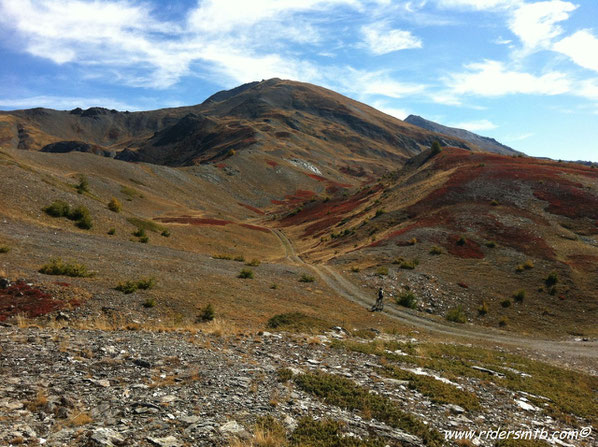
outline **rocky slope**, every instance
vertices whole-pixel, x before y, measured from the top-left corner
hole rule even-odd
[[[409,115],[404,121],[406,122],[424,129],[444,135],[458,138],[473,144],[485,151],[505,155],[517,155],[521,153],[519,152],[505,145],[504,145],[492,138],[482,136],[464,129],[450,127],[428,120],[416,115]]]

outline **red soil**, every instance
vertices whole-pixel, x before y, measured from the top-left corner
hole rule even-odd
[[[261,231],[261,232],[270,233],[270,230],[267,228],[259,226],[248,224],[238,224],[242,227],[254,230]]]
[[[319,181],[323,182],[327,181],[327,179],[321,176],[314,174],[307,173],[306,175],[311,178]]]
[[[256,213],[256,214],[263,215],[265,214],[265,212],[258,208],[239,202],[237,204],[248,209]]]
[[[226,166],[226,164],[224,163],[217,163],[215,166],[220,169],[224,169]]]
[[[3,321],[12,316],[20,314],[24,314],[28,317],[33,318],[50,313],[65,307],[65,302],[54,298],[49,294],[38,288],[30,286],[23,281],[19,281],[5,289],[0,289],[0,321]],[[78,305],[81,303],[71,301],[71,305]]]
[[[278,163],[275,161],[271,160],[267,160],[266,162],[269,166],[274,167],[278,166]]]
[[[458,235],[451,235],[446,242],[443,244],[449,253],[455,256],[462,258],[476,259],[480,259],[484,258],[484,254],[481,250],[479,244],[474,241],[467,239],[463,245],[458,245],[457,242],[461,236]]]

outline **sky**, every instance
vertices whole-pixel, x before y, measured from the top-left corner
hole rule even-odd
[[[403,120],[410,113],[450,126],[463,128],[485,135],[530,155],[561,159],[598,161],[598,1],[594,0],[244,0],[0,0],[0,110],[40,107],[63,109],[97,106],[133,111],[198,104],[217,91],[248,82],[276,77],[318,84],[363,102]]]

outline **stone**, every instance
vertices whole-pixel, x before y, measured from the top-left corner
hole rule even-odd
[[[159,447],[178,447],[182,446],[182,442],[178,440],[178,439],[171,435],[170,436],[159,438],[151,437],[147,437],[147,440],[154,445],[155,445]]]
[[[109,428],[105,428],[101,427],[103,428],[98,428],[93,431],[90,438],[94,441],[100,446],[111,447],[122,445],[125,441],[124,437],[114,430]]]

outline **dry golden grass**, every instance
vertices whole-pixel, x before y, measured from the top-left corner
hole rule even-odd
[[[86,425],[92,423],[93,421],[92,417],[86,412],[82,411],[68,418],[64,425],[71,427],[76,427]]]
[[[25,403],[25,406],[29,411],[34,412],[44,408],[48,402],[47,394],[42,388],[37,391],[36,397],[32,400]]]
[[[229,445],[229,447],[280,447],[286,445],[286,438],[283,433],[268,430],[257,424],[251,439],[247,440],[242,440],[237,438],[233,439]]]

